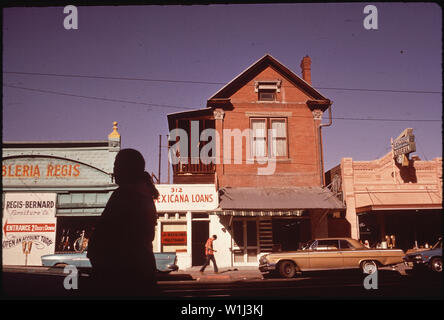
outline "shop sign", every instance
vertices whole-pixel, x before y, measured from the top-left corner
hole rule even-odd
[[[156,185],[160,195],[155,201],[156,208],[158,212],[175,211],[204,211],[213,210],[218,207],[218,196],[215,185],[205,185],[201,184],[185,185],[174,184],[166,185],[162,184],[160,185]]]
[[[30,185],[58,185],[62,184],[79,185],[103,183],[109,184],[111,180],[110,176],[105,172],[93,167],[78,163],[69,159],[60,159],[41,156],[42,157],[34,157],[25,156],[15,158],[3,159],[2,164],[2,181],[5,186],[21,184]]]
[[[55,250],[56,220],[55,216],[56,210],[56,193],[6,193],[5,197],[2,224],[2,249],[3,265],[41,265],[41,256],[47,254],[52,254]]]
[[[162,232],[161,237],[161,243],[167,245],[186,245],[187,243],[187,232],[185,231],[169,231],[167,232]]]
[[[394,156],[395,157],[413,152],[417,151],[416,150],[415,138],[413,134],[413,130],[412,128],[408,128],[403,131],[400,136],[393,141],[392,145]]]

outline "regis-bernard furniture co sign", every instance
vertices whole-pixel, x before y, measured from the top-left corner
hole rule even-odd
[[[41,255],[54,253],[55,248],[56,226],[56,193],[6,193],[5,197],[2,224],[2,249],[3,265],[41,265]]]
[[[177,211],[204,211],[213,210],[218,207],[218,194],[214,185],[204,184],[197,184],[187,185],[183,184],[165,185],[160,184],[155,186],[158,190],[160,195],[155,201],[156,208],[158,212]]]

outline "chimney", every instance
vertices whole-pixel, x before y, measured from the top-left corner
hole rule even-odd
[[[309,56],[307,55],[302,59],[301,63],[302,75],[303,80],[304,80],[311,85],[311,60]]]

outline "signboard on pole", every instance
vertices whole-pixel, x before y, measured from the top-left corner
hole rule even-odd
[[[416,152],[416,147],[415,138],[413,134],[413,128],[406,128],[392,143],[393,154],[399,164],[406,165],[406,159],[408,164],[408,159],[407,155],[412,152]]]
[[[54,253],[55,249],[56,225],[56,193],[6,193],[5,198],[2,225],[2,249],[3,265],[25,265],[41,266],[41,255]]]

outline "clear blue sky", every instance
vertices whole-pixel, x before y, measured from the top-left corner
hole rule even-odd
[[[251,64],[268,52],[300,76],[300,60],[307,54],[312,58],[312,85],[333,101],[333,126],[323,129],[325,170],[339,164],[341,157],[351,157],[356,160],[374,160],[390,150],[390,137],[397,137],[407,126],[414,129],[418,156],[428,160],[442,156],[442,77],[441,8],[435,4],[413,3],[378,3],[378,30],[366,30],[363,26],[365,3],[331,4],[278,4],[189,6],[135,6],[79,7],[78,30],[65,30],[63,7],[31,8],[4,8],[3,16],[3,141],[74,140],[105,140],[111,131],[113,121],[118,121],[123,146],[139,149],[147,159],[147,169],[157,174],[159,133],[166,144],[167,113],[206,107],[206,100]],[[178,80],[184,82],[123,80],[109,78],[130,78],[160,80]],[[166,152],[163,152],[162,177],[166,181]],[[18,74],[13,72],[66,75],[62,77],[53,76]],[[392,92],[353,90],[343,89],[378,89]],[[71,77],[67,75],[97,76],[106,78]],[[408,120],[404,121],[382,121],[373,119]],[[415,93],[395,92],[391,91],[421,91]]]

